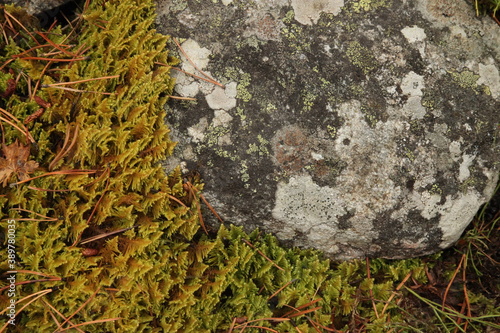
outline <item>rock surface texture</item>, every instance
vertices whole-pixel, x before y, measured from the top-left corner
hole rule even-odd
[[[0,0],[0,4],[11,4],[25,8],[27,12],[31,15],[38,15],[42,21],[42,25],[43,24],[49,23],[48,20],[56,15],[59,11],[58,7],[63,5],[73,0]],[[47,20],[47,22],[43,21]]]
[[[177,80],[177,95],[194,98],[198,101],[174,101],[168,105],[173,136],[179,142],[175,158],[169,161],[169,167],[179,164],[201,172],[206,183],[205,194],[218,213],[228,222],[272,232],[288,245],[318,248],[331,258],[342,259],[376,256],[391,258],[411,257],[430,253],[453,245],[480,207],[491,197],[498,179],[499,146],[498,125],[500,111],[499,28],[489,17],[477,18],[471,5],[463,0],[426,1],[374,0],[290,0],[213,0],[160,0],[158,7],[159,31],[179,38],[186,53],[198,69],[185,60],[182,65],[183,70],[202,76],[198,68],[223,84],[225,88],[179,73]]]

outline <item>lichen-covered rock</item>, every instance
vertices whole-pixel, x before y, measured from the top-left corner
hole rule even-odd
[[[300,1],[272,0],[250,1],[161,1],[158,6],[160,30],[183,39],[183,49],[197,67],[225,85],[225,89],[190,76],[178,75],[176,92],[181,96],[197,98],[197,102],[183,101],[171,106],[170,126],[179,143],[173,165],[183,161],[188,169],[200,169],[206,182],[205,194],[224,219],[251,229],[258,227],[274,233],[287,244],[321,249],[332,258],[350,258],[372,256],[395,258],[416,256],[446,248],[456,241],[481,205],[490,198],[498,179],[498,122],[500,110],[500,78],[498,64],[500,49],[498,25],[489,18],[476,18],[472,7],[466,1],[330,0]],[[193,66],[184,61],[183,69],[202,76]]]
[[[11,4],[25,8],[30,15],[41,15],[42,20],[49,18],[46,16],[54,17],[59,11],[58,7],[59,7],[71,1],[69,0],[15,0],[0,0],[0,4]]]

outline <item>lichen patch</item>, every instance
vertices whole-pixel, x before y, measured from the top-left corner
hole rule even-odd
[[[338,14],[344,5],[344,0],[311,0],[307,1],[299,0],[292,0],[291,3],[294,10],[295,16],[295,20],[302,24],[307,25],[311,25],[317,23],[320,17],[321,13],[330,13],[334,15]]]

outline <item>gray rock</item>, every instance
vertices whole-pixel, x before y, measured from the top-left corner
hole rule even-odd
[[[59,12],[59,7],[73,0],[0,0],[0,5],[7,4],[12,4],[26,9],[27,13],[31,15],[36,15],[40,21],[41,25],[52,23],[53,19]]]
[[[274,233],[286,244],[320,249],[331,258],[344,259],[374,256],[393,258],[411,257],[431,253],[452,245],[459,237],[481,205],[491,197],[498,179],[498,122],[500,110],[499,28],[489,17],[476,18],[472,7],[464,0],[429,1],[373,0],[324,0],[196,1],[158,0],[159,31],[182,39],[184,49],[194,63],[208,75],[224,84],[225,89],[179,72],[176,91],[180,96],[196,97],[197,101],[171,101],[167,107],[173,136],[179,143],[168,167],[180,164],[187,169],[199,169],[206,183],[205,195],[225,221],[245,226],[247,230],[258,228]],[[202,76],[189,62],[184,61],[181,69]]]

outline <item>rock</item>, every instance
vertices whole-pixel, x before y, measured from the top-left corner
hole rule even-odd
[[[0,0],[0,5],[7,4],[12,4],[17,6],[22,7],[26,10],[28,14],[37,16],[42,26],[43,25],[50,24],[53,22],[54,18],[60,11],[60,7],[72,1],[73,0],[28,0],[30,1],[22,0]]]
[[[168,106],[173,137],[179,142],[174,157],[168,163],[168,169],[180,164],[187,169],[200,171],[206,184],[204,194],[225,221],[274,233],[287,245],[318,248],[333,259],[369,257],[403,258],[428,254],[451,246],[460,236],[482,204],[490,198],[497,183],[499,155],[498,122],[500,113],[499,32],[497,24],[488,17],[477,18],[471,5],[464,0],[429,1],[373,0],[344,1],[340,0],[180,1],[158,0],[158,27],[161,32],[180,38],[185,51],[198,68],[222,84],[224,88],[179,72],[176,91],[181,96],[196,97],[197,101],[172,101]],[[182,68],[202,77],[201,73],[184,60]]]

